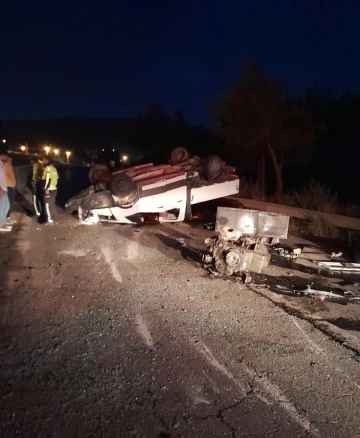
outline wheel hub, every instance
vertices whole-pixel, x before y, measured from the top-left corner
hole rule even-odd
[[[128,190],[128,185],[126,181],[120,181],[118,185],[118,187],[119,191],[124,192]]]

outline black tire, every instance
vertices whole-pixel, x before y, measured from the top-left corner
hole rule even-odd
[[[217,178],[220,177],[223,172],[224,166],[224,164],[220,157],[216,155],[212,155],[208,157],[207,157],[203,163],[202,168],[203,166],[204,175],[207,180],[212,180]]]
[[[99,164],[94,164],[96,165],[92,166],[89,172],[89,179],[92,184],[96,184],[101,183],[108,182],[111,176],[111,174],[109,170],[105,165]]]
[[[136,203],[141,196],[142,192],[142,188],[137,183],[134,192],[125,199],[120,200],[115,204],[121,208],[125,209],[130,208]]]
[[[109,188],[111,192],[117,199],[117,205],[124,208],[129,208],[138,200],[141,195],[141,187],[135,182],[134,182],[130,176],[121,172],[114,175],[111,179],[109,183]]]
[[[190,156],[189,152],[184,148],[182,147],[178,147],[174,149],[171,154],[171,163],[177,164],[188,160]]]

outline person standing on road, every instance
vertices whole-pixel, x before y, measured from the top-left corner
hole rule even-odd
[[[6,150],[2,157],[2,161],[4,165],[6,173],[7,194],[10,206],[7,216],[6,221],[7,224],[12,225],[17,221],[13,218],[11,216],[12,211],[15,199],[16,191],[16,179],[14,171],[12,164],[12,159],[8,155]]]
[[[32,173],[32,178],[31,182],[32,187],[33,203],[34,209],[37,217],[45,216],[44,199],[44,182],[42,178],[44,170],[44,167],[42,163],[43,158],[39,156],[37,162],[33,162]]]
[[[8,197],[7,193],[6,172],[5,166],[2,160],[6,153],[6,150],[4,155],[2,150],[0,150],[0,232],[7,232],[11,231],[12,227],[6,223],[6,219],[10,206]]]
[[[56,168],[51,164],[51,160],[49,156],[45,156],[42,161],[44,168],[44,172],[42,178],[45,182],[44,192],[45,210],[46,217],[48,225],[56,225],[56,206],[55,202],[57,193],[58,173]]]

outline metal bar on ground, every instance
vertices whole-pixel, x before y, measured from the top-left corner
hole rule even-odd
[[[335,214],[321,212],[305,209],[277,204],[232,196],[225,198],[228,205],[238,208],[246,208],[258,210],[285,215],[301,219],[310,220],[314,219],[316,220],[321,219],[332,225],[343,228],[354,230],[360,230],[360,219],[358,218],[349,217]]]

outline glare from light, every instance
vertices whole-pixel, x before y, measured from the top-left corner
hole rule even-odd
[[[59,150],[58,149],[54,149],[54,154],[57,155],[59,154]]]
[[[115,149],[113,149],[112,152],[115,152]]]
[[[106,149],[102,149],[102,152],[106,151],[104,150]]]
[[[71,154],[71,152],[70,151],[66,151],[66,155],[68,158]]]
[[[7,140],[6,139],[2,139],[2,143],[6,143]]]
[[[26,150],[26,146],[22,145],[20,147],[21,151],[25,152],[24,151]]]
[[[50,152],[50,147],[49,146],[45,146],[44,149],[47,154]]]
[[[126,155],[125,154],[122,158],[122,159],[125,163],[128,159],[128,156]]]

